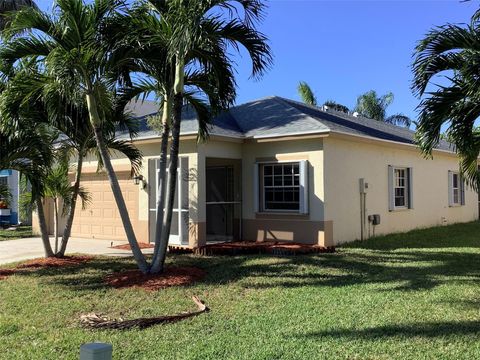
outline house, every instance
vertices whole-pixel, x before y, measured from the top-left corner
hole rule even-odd
[[[326,111],[281,97],[268,97],[237,106],[216,118],[210,132],[210,139],[204,143],[197,143],[197,126],[195,113],[186,107],[183,115],[177,192],[169,244],[197,247],[212,241],[244,240],[261,241],[269,240],[290,241],[329,246],[376,235],[407,231],[411,229],[478,220],[478,197],[474,191],[464,186],[458,171],[458,159],[447,142],[441,142],[433,152],[433,159],[426,159],[413,143],[414,133],[407,129],[365,118],[332,111]],[[156,215],[157,172],[159,155],[159,136],[145,125],[146,116],[158,110],[152,102],[132,104],[131,108],[139,117],[143,126],[134,142],[145,156],[141,176],[132,181],[128,160],[115,155],[113,161],[138,240],[146,242],[152,239]],[[97,162],[89,158],[84,165],[83,185],[91,192],[93,203],[84,211],[78,208],[71,236],[114,240],[126,239],[107,177],[97,171]],[[47,214],[53,224],[51,210],[46,206]]]
[[[19,222],[19,195],[20,197],[19,181],[20,177],[18,172],[14,170],[0,170],[0,185],[7,186],[10,192],[11,196],[11,200],[8,208],[0,209],[0,225],[17,225]]]

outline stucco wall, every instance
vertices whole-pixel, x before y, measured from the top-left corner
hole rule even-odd
[[[148,234],[148,217],[149,213],[148,198],[148,186],[145,190],[138,186],[138,214],[136,219],[131,220],[137,224],[137,227],[142,227],[138,231],[143,234]],[[160,150],[160,142],[157,140],[150,142],[136,142],[135,146],[142,152],[143,156],[142,166],[140,173],[149,183],[148,172],[148,160],[151,158],[159,158]],[[189,167],[190,173],[195,173],[198,159],[197,150],[197,143],[195,139],[182,140],[180,147],[180,156],[185,156],[189,158]],[[112,163],[116,171],[125,171],[129,169],[130,163],[127,158],[117,153],[112,153]],[[97,167],[97,161],[94,157],[90,156],[84,160],[83,167],[83,173],[88,173],[95,172]],[[50,233],[53,233],[53,212],[51,208],[51,200],[45,204],[45,214]],[[198,191],[197,182],[194,180],[189,182],[189,192],[191,199],[196,199]],[[190,203],[190,217],[191,221],[195,222],[197,217],[196,205],[192,200]],[[33,229],[36,233],[40,232],[36,214],[33,215]],[[60,219],[59,225],[59,233],[62,235],[66,219]],[[146,241],[146,235],[142,237],[142,241]],[[72,164],[76,163],[76,159],[72,159]]]
[[[284,240],[325,245],[324,232],[324,204],[323,161],[324,155],[322,138],[316,137],[282,141],[254,142],[248,142],[243,145],[243,160],[242,165],[243,177],[243,232],[245,240]],[[273,160],[280,161],[293,161],[308,160],[309,211],[307,215],[270,213],[255,213],[254,198],[254,163]]]
[[[324,140],[325,166],[325,220],[333,221],[333,239],[336,244],[359,239],[361,230],[359,179],[364,178],[370,184],[366,202],[367,214],[381,214],[381,224],[375,228],[376,234],[402,232],[416,228],[470,221],[478,218],[478,198],[476,193],[467,187],[465,196],[466,206],[448,207],[448,170],[458,171],[458,159],[451,154],[435,152],[433,159],[425,159],[416,148],[403,145],[387,144],[332,135]],[[394,211],[388,211],[388,165],[413,167],[413,209]]]

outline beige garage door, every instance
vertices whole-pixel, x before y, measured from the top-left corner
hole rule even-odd
[[[86,210],[82,210],[80,202],[77,205],[74,221],[72,228],[72,237],[90,238],[120,240],[126,240],[123,226],[111,189],[110,184],[106,175],[93,173],[82,176],[82,185],[90,194],[92,200]],[[135,227],[135,220],[138,219],[138,192],[139,187],[132,182],[129,172],[119,172],[117,175],[123,194],[130,217]]]

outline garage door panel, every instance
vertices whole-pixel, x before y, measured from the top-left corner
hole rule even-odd
[[[86,188],[90,193],[92,200],[85,211],[81,211],[81,204],[77,203],[76,215],[72,229],[72,236],[76,237],[80,237],[104,239],[125,239],[125,234],[122,221],[107,177],[101,174],[86,174],[82,179],[82,186]],[[138,196],[139,188],[131,181],[129,172],[117,173],[122,191],[130,217],[133,224],[138,218]]]
[[[102,231],[105,236],[112,236],[114,232],[113,231],[113,227],[111,226],[103,226],[102,229],[103,227]]]
[[[103,210],[99,208],[95,208],[91,210],[91,214],[93,218],[97,219],[101,217],[102,211]]]
[[[103,218],[106,219],[113,219],[114,215],[114,213],[113,209],[103,209]]]

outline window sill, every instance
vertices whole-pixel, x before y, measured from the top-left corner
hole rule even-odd
[[[296,212],[274,212],[271,211],[267,212],[256,212],[255,215],[256,218],[270,218],[268,219],[275,218],[288,218],[305,219],[309,219],[309,214],[304,214]]]
[[[448,206],[451,208],[457,208],[465,206],[466,205],[460,204],[452,204]]]
[[[392,210],[389,210],[389,212],[403,212],[413,210],[412,208],[408,208],[404,207],[406,208],[396,208]]]

